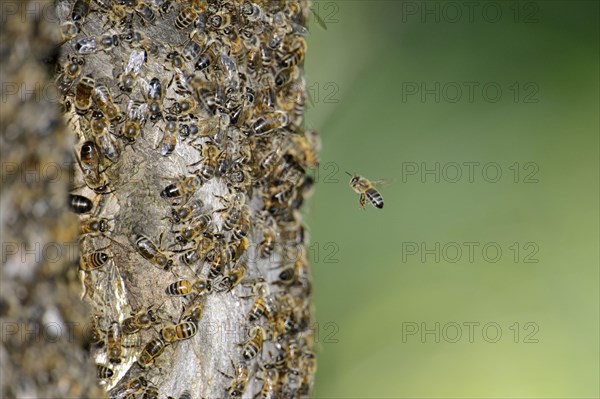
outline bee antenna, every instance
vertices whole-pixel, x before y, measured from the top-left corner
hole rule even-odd
[[[350,173],[346,171],[345,172],[346,174],[352,177],[354,176]]]

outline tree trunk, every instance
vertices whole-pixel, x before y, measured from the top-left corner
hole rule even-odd
[[[94,362],[100,366],[100,385],[113,397],[156,393],[162,398],[189,395],[193,398],[242,397],[304,397],[310,394],[315,366],[311,308],[311,279],[299,209],[313,183],[304,170],[318,165],[318,135],[301,127],[305,92],[302,63],[306,46],[304,36],[309,7],[305,2],[193,1],[142,0],[105,1],[74,0],[58,2],[56,11],[64,35],[55,82],[74,141],[75,175],[70,200],[82,223],[79,272],[92,322],[82,323]],[[68,290],[45,291],[52,301]],[[89,368],[74,368],[89,378]],[[56,239],[55,230],[40,242]],[[84,307],[71,298],[69,306]],[[4,347],[14,359],[10,342]],[[11,284],[21,277],[8,276]],[[65,184],[53,188],[60,194]],[[70,264],[68,276],[77,268]]]

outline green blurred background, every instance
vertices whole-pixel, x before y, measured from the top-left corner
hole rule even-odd
[[[327,25],[326,31],[311,21],[306,71],[313,104],[308,114],[308,125],[320,130],[324,143],[315,194],[307,210],[314,272],[319,359],[315,398],[450,398],[467,397],[598,398],[599,392],[599,7],[598,1],[485,2],[391,1],[319,1],[313,7]],[[390,179],[392,183],[381,188],[386,208],[361,211],[344,171],[356,172],[372,179]],[[435,170],[422,176],[423,169]]]

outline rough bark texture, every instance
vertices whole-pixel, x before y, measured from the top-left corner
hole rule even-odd
[[[82,235],[79,271],[91,317],[85,328],[92,356],[99,369],[100,384],[111,397],[146,396],[207,398],[230,397],[308,397],[315,367],[311,314],[311,282],[299,209],[312,184],[304,169],[318,165],[318,135],[301,127],[305,92],[302,63],[306,46],[304,37],[309,5],[303,2],[121,0],[75,0],[58,2],[56,10],[63,34],[55,80],[68,125],[74,136],[75,177],[70,200],[80,217]],[[2,140],[25,140],[36,135],[14,133],[8,127]],[[168,290],[169,285],[182,281],[208,283],[209,290],[182,283]],[[148,356],[150,342],[164,347],[161,353]],[[3,364],[3,373],[30,373]],[[63,203],[57,200],[52,218],[63,212]],[[66,302],[83,314],[83,305],[72,299]],[[3,339],[3,349],[12,353],[16,345]],[[74,392],[53,395],[38,393],[44,397],[77,396]],[[71,264],[61,278],[72,275],[76,267]],[[30,142],[27,151],[34,152],[39,144]],[[64,185],[53,187],[59,199]],[[47,293],[53,298],[70,289]],[[82,391],[81,396],[99,396],[91,391]],[[193,210],[187,219],[182,210]],[[61,219],[53,228],[66,225]],[[61,151],[50,159],[61,159]],[[49,241],[57,235],[49,230]],[[6,286],[16,281],[9,276]],[[32,284],[41,284],[36,275]],[[10,271],[5,261],[3,273]]]

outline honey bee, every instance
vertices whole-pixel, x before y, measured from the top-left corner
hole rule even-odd
[[[279,274],[279,280],[275,282],[275,284],[287,286],[300,282],[309,273],[308,269],[309,265],[304,253],[295,253],[296,258],[293,265],[289,266],[282,270]]]
[[[114,321],[110,324],[107,335],[107,352],[108,358],[111,363],[116,364],[121,363],[121,358],[123,354],[122,341],[121,330],[118,322]]]
[[[202,53],[195,64],[195,69],[200,71],[204,70],[214,63],[218,55],[217,42],[213,40]]]
[[[144,123],[148,106],[148,104],[137,101],[130,100],[128,104],[128,109],[127,118],[121,131],[122,136],[123,136],[131,143],[135,143],[138,137],[142,130],[142,124]]]
[[[252,126],[252,130],[255,135],[264,135],[273,131],[273,130],[285,127],[288,123],[288,115],[281,111],[276,111],[261,115],[258,119],[257,118]]]
[[[373,183],[367,179],[361,176],[351,174],[346,172],[351,178],[350,182],[350,186],[356,193],[360,195],[360,205],[363,210],[368,200],[375,208],[382,209],[384,205],[383,197],[381,195],[378,190],[376,190]]]
[[[287,54],[282,58],[280,62],[280,66],[285,68],[294,66],[299,64],[303,61],[307,47],[305,39],[301,36],[296,36],[290,45],[290,49],[286,51]]]
[[[158,78],[153,77],[150,82],[145,93],[149,111],[150,115],[150,120],[154,121],[162,117],[162,106],[164,93],[162,83]]]
[[[192,338],[197,332],[197,327],[196,323],[190,321],[186,321],[181,323],[165,327],[161,331],[161,335],[163,339],[166,343],[172,343]]]
[[[142,396],[142,399],[158,399],[159,397],[159,392],[157,387],[152,385],[147,387]]]
[[[166,344],[162,339],[158,338],[154,338],[146,344],[137,360],[139,366],[145,369],[149,367],[154,361],[157,357],[161,355],[165,348]]]
[[[61,42],[59,43],[64,43],[71,40],[74,37],[79,33],[79,28],[77,24],[78,23],[68,21],[60,25]]]
[[[219,371],[222,375],[232,380],[230,386],[226,389],[227,393],[230,397],[238,398],[242,396],[247,386],[250,379],[249,369],[245,364],[241,363],[236,367],[231,359],[231,365],[235,372],[235,376],[231,376],[221,371]]]
[[[252,22],[256,21],[260,19],[262,15],[262,11],[260,7],[256,4],[249,0],[245,0],[241,7],[241,13],[247,20]]]
[[[285,86],[296,80],[299,76],[299,69],[295,66],[291,66],[293,67],[285,68],[281,69],[277,74],[275,78],[275,83],[277,87]]]
[[[99,317],[95,316],[91,318],[90,329],[90,335],[91,343],[96,346],[100,347],[104,346],[104,339],[102,334],[98,327],[98,318]]]
[[[156,16],[153,10],[149,5],[142,1],[139,1],[136,6],[135,9],[136,13],[140,16],[144,24],[147,23],[152,23],[156,20]]]
[[[82,77],[76,87],[75,102],[75,108],[78,115],[85,115],[89,110],[92,104],[92,92],[93,92],[95,83],[93,77],[87,75]]]
[[[247,266],[245,262],[237,262],[236,264],[224,273],[223,277],[219,279],[217,291],[230,291],[241,282],[247,271]]]
[[[193,281],[185,280],[180,280],[173,283],[168,286],[166,290],[166,293],[171,296],[185,296],[191,294],[202,295],[206,293],[210,293],[212,290],[212,284],[211,280],[207,280],[202,278],[198,278]]]
[[[159,249],[149,238],[141,234],[137,239],[135,245],[137,251],[146,259],[152,262],[152,263],[166,271],[170,270],[173,266],[173,260],[162,252]]]
[[[158,146],[160,148],[160,152],[162,156],[167,156],[171,154],[175,149],[177,145],[178,139],[177,133],[172,130],[174,129],[169,129],[169,127],[175,127],[175,130],[177,125],[167,122],[167,128],[163,130],[163,136]]]
[[[198,218],[194,220],[192,225],[188,227],[183,227],[180,231],[180,235],[176,236],[176,240],[181,243],[185,243],[190,242],[196,240],[194,239],[208,230],[212,223],[212,216],[208,214],[203,214]]]
[[[118,160],[121,151],[118,145],[111,136],[110,129],[110,124],[103,112],[99,110],[95,110],[92,114],[91,128],[96,144],[101,150],[104,156],[112,162],[116,162]]]
[[[100,379],[107,379],[112,377],[114,373],[112,369],[106,366],[97,364],[97,378]]]
[[[288,150],[296,162],[303,168],[317,167],[319,164],[319,154],[321,150],[321,142],[319,134],[314,130],[311,129],[306,131],[302,134],[290,136],[289,140],[292,145],[288,146]]]
[[[191,36],[191,40],[185,45],[182,51],[182,55],[185,60],[189,62],[197,59],[200,55],[202,51],[202,46],[206,40],[206,34],[198,34],[197,32],[193,32]],[[181,68],[181,66],[178,67]]]
[[[262,351],[263,343],[266,338],[266,334],[263,328],[259,326],[254,326],[249,332],[250,339],[243,345],[242,354],[243,358],[247,361],[251,360],[256,357],[257,354]]]
[[[127,63],[122,74],[119,75],[120,84],[119,87],[123,92],[131,93],[134,85],[139,74],[142,66],[145,61],[145,51],[137,50],[132,50]]]
[[[71,18],[74,22],[82,24],[89,13],[90,9],[90,0],[76,0],[73,6],[71,14]]]
[[[142,392],[148,384],[148,382],[143,376],[139,376],[129,380],[125,385],[123,390],[119,391],[119,397],[123,396],[124,398],[130,395],[134,395]]]
[[[178,207],[172,209],[172,217],[173,223],[177,224],[186,222],[198,214],[198,212],[204,208],[204,203],[200,200],[194,200],[187,204],[182,205]]]
[[[173,52],[168,53],[166,57],[168,64],[173,69],[176,71],[179,70],[179,71],[183,69],[185,65],[185,63],[184,59],[179,52],[175,51],[171,51]]]
[[[158,321],[158,316],[154,310],[148,308],[148,310],[140,312],[129,317],[123,320],[122,325],[122,333],[128,335],[133,334],[143,329],[151,328],[149,327]]]
[[[197,305],[192,308],[184,318],[186,320],[197,324],[199,322],[201,318],[203,313],[203,309],[202,305]]]
[[[100,155],[98,150],[93,141],[89,140],[89,141],[84,142],[79,152],[79,156],[77,159],[82,171],[84,181],[89,188],[97,192],[101,192],[105,191],[107,184],[102,178],[100,170]]]
[[[104,84],[96,86],[92,95],[93,99],[100,109],[107,117],[111,122],[113,121],[120,122],[123,117],[120,111],[119,107],[114,104],[110,91]]]
[[[93,217],[82,221],[80,228],[80,235],[90,235],[94,236],[105,233],[109,230],[109,226],[108,219],[104,218],[97,218]]]
[[[175,101],[169,110],[172,114],[176,115],[180,118],[184,117],[189,114],[196,110],[198,105],[196,101],[191,96],[180,101]]]
[[[161,198],[166,199],[170,199],[174,201],[179,201],[182,203],[186,203],[194,194],[197,188],[200,184],[199,179],[195,176],[186,176],[188,177],[181,176],[176,182],[171,184],[167,186],[162,190],[160,194]]]
[[[71,57],[69,62],[64,69],[64,71],[58,84],[58,87],[62,94],[66,94],[69,90],[73,84],[76,79],[81,75],[83,69],[83,65],[85,65],[85,59],[81,57]]]
[[[181,8],[181,10],[177,16],[175,21],[175,25],[177,29],[183,30],[187,28],[197,19],[198,15],[195,8],[191,5]]]
[[[219,154],[219,148],[215,144],[209,143],[204,143],[200,149],[202,155],[202,159],[198,162],[188,166],[194,166],[198,164],[201,166],[192,172],[200,177],[206,181],[214,177],[216,172],[218,168],[218,163],[217,159]]]
[[[86,197],[79,195],[73,194],[69,194],[69,205],[71,210],[76,213],[79,214],[87,213],[91,211],[93,207],[92,201]]]
[[[273,368],[263,368],[263,378],[256,378],[263,381],[262,387],[258,394],[255,397],[259,399],[278,399],[279,381],[279,373],[277,369]]]

